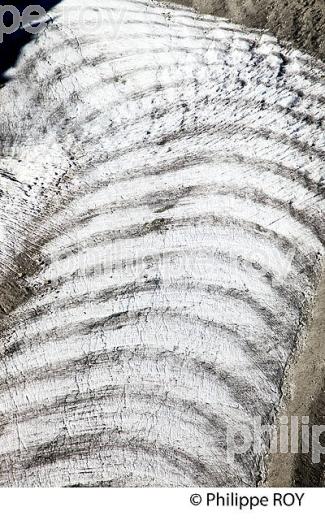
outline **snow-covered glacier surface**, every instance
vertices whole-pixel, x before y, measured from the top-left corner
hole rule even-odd
[[[268,449],[268,436],[233,460],[227,456],[227,434],[252,426],[255,417],[271,424],[279,402],[286,366],[294,354],[316,284],[324,242],[324,65],[297,51],[288,50],[271,35],[232,24],[223,19],[199,15],[188,9],[145,0],[95,0],[90,3],[64,0],[52,12],[47,28],[25,48],[9,82],[0,90],[1,144],[0,169],[0,313],[0,484],[7,486],[192,486],[255,485],[263,476],[263,458]]]

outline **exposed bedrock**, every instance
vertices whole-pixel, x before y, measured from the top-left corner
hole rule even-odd
[[[184,9],[141,0],[95,1],[88,15],[103,14],[100,30],[87,19],[80,19],[80,2],[65,0],[51,11],[53,22],[23,52],[15,71],[15,77],[0,90],[1,149],[0,162],[0,298],[1,320],[0,369],[0,484],[4,486],[216,486],[257,485],[264,477],[269,438],[262,436],[256,446],[230,461],[227,457],[227,433],[251,427],[255,417],[272,424],[280,403],[285,375],[299,346],[320,275],[320,265],[324,252],[324,67],[321,62],[283,46],[273,37]]]

